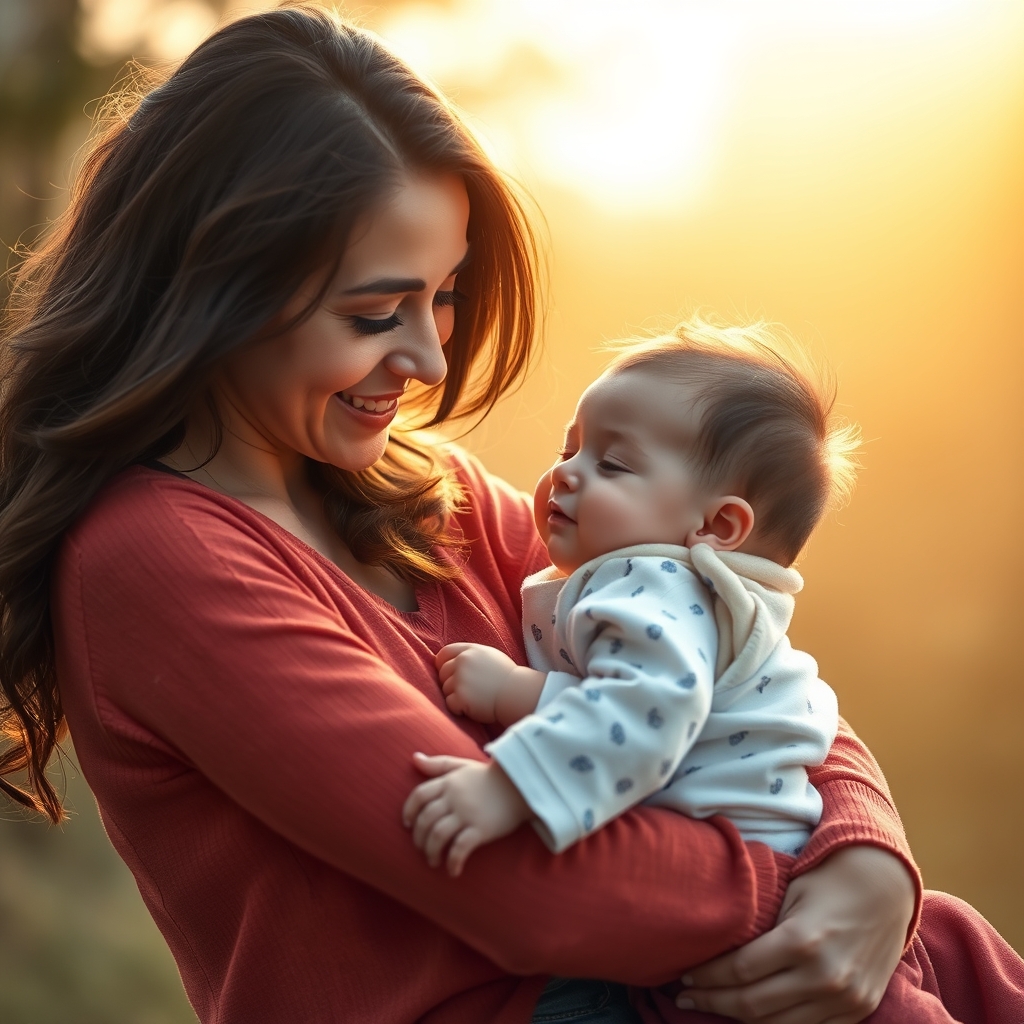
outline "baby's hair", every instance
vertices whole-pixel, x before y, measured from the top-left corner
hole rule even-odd
[[[666,378],[696,385],[699,389],[700,428],[689,449],[705,485],[725,484],[750,503],[755,511],[755,536],[766,543],[788,565],[796,559],[825,512],[846,502],[852,492],[861,437],[857,426],[839,421],[833,412],[836,390],[833,378],[812,367],[787,334],[764,320],[743,326],[721,326],[696,315],[677,325],[670,333],[654,338],[615,343],[623,348],[610,365],[610,372],[653,367]]]

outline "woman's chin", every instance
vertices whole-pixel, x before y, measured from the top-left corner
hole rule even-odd
[[[379,435],[366,440],[341,442],[328,446],[316,457],[318,461],[324,462],[342,471],[356,473],[369,469],[381,459],[386,451],[389,434],[386,430]]]

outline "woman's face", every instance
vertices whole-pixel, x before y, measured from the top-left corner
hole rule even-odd
[[[382,457],[402,393],[412,380],[435,386],[444,379],[447,367],[442,348],[454,329],[455,277],[466,259],[469,201],[463,181],[454,175],[409,176],[385,204],[357,223],[339,269],[321,304],[306,320],[286,333],[249,347],[229,358],[216,384],[217,399],[226,407],[228,430],[285,458],[292,452],[351,471],[367,468]],[[284,319],[304,309],[323,280],[312,279],[298,292],[283,313]]]

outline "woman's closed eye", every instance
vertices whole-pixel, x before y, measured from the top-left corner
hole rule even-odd
[[[403,325],[404,322],[397,311],[388,316],[377,318],[355,315],[347,315],[343,318],[357,334],[369,336],[387,333]],[[453,307],[465,300],[466,296],[454,288],[436,292],[433,299],[433,305],[440,308],[447,307]]]
[[[440,307],[456,306],[465,300],[466,296],[455,288],[449,290],[439,291],[435,293],[433,302],[435,306]]]
[[[387,317],[378,319],[354,315],[348,315],[343,318],[357,334],[370,336],[389,332],[401,326],[403,321],[396,312]]]

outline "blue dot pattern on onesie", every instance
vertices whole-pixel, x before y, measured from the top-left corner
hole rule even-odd
[[[585,688],[583,691],[587,700],[594,702],[601,700],[601,693],[599,689],[595,688]]]
[[[764,690],[771,681],[771,676],[762,676],[759,682],[756,686],[758,693],[763,693]]]
[[[630,597],[635,597],[644,591],[644,586],[642,585],[636,589],[631,593]]]
[[[593,574],[589,569],[583,573],[581,582],[586,583],[590,579]]]
[[[593,592],[593,588],[588,588],[581,594],[581,599],[589,597]]]
[[[625,777],[618,780],[615,787],[617,793],[622,794],[633,788],[633,782],[629,777]]]
[[[675,562],[668,560],[666,560],[661,563],[660,568],[663,571],[670,573],[676,573],[678,568]]]
[[[692,738],[697,724],[694,720],[689,723],[687,734],[687,739]]]
[[[573,662],[567,652],[563,648],[559,650],[560,656],[571,666],[573,666]]]
[[[662,761],[659,770],[659,775],[663,777],[668,773],[671,767],[672,762],[666,759]]]
[[[730,746],[736,746],[744,740],[748,734],[748,731],[744,730],[730,735],[728,738]]]
[[[624,744],[626,736],[624,728],[620,723],[616,722],[611,726],[610,733],[610,737],[613,743],[620,745]]]
[[[777,795],[781,790],[783,785],[783,781],[781,777],[777,777],[772,783],[769,788],[772,795]]]
[[[583,824],[585,831],[591,831],[594,825],[594,817],[593,812],[589,807],[584,811],[583,820]]]
[[[657,707],[653,707],[648,711],[647,718],[647,724],[654,729],[660,729],[664,724],[664,719]]]
[[[693,765],[686,768],[683,774],[687,776],[699,770],[703,766],[697,765]]]
[[[633,570],[632,559],[628,557],[625,571],[624,576],[630,575]]]
[[[615,637],[610,642],[610,653],[615,654],[622,648],[623,644],[622,639]]]
[[[747,759],[751,757],[755,756],[756,752],[752,751],[741,755],[741,759]]]
[[[594,764],[592,760],[585,755],[578,755],[569,761],[569,766],[574,770],[580,772],[588,772],[594,769]]]
[[[704,609],[700,605],[696,603],[688,607],[692,614],[697,616],[701,616],[705,614]]]
[[[531,624],[531,631],[535,642],[539,642],[542,640],[543,636],[541,629],[535,624]]]
[[[547,719],[550,723],[555,724],[563,720],[565,716],[563,713],[559,712],[555,714],[548,717]]]
[[[662,609],[660,613],[673,621],[678,621],[677,616],[666,610]]]
[[[677,682],[677,686],[684,689],[692,689],[695,687],[697,680],[696,676],[692,671],[680,678]]]
[[[646,633],[651,639],[656,640],[661,637],[663,630],[662,626],[655,624],[649,624],[646,628]]]

